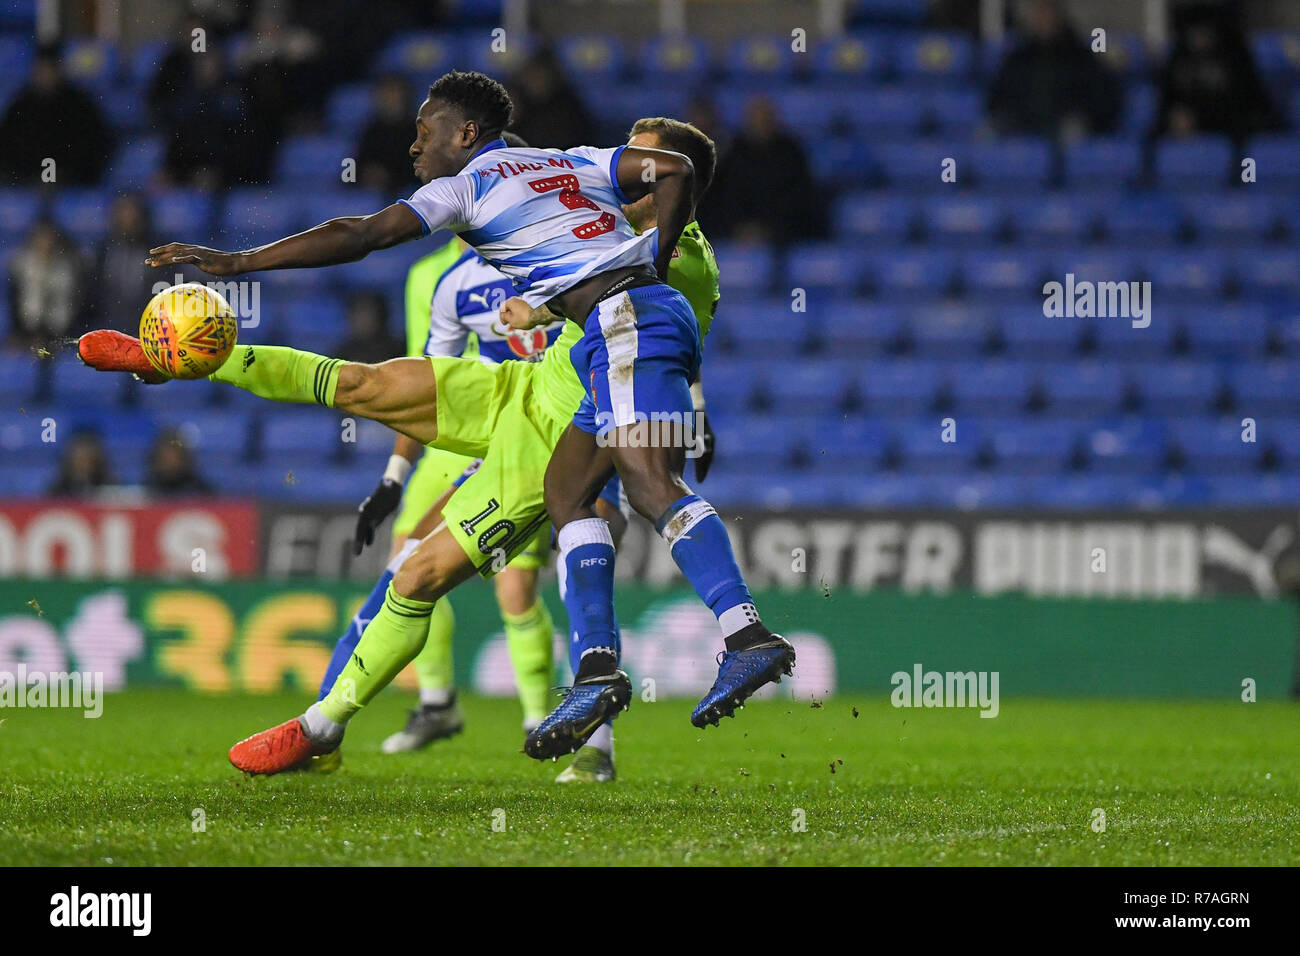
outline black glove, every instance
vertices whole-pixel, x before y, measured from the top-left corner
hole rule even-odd
[[[358,509],[359,515],[353,545],[353,555],[360,555],[364,547],[374,542],[376,529],[387,517],[395,511],[400,503],[404,487],[398,482],[385,478],[361,504]]]
[[[696,480],[702,482],[705,478],[713,460],[715,447],[715,437],[708,418],[707,413],[701,412],[702,428],[700,432],[696,437],[696,446],[699,450],[699,454],[695,459],[695,472]]]

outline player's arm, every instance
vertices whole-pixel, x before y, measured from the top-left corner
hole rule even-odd
[[[666,278],[674,249],[685,226],[690,222],[693,209],[694,169],[691,160],[683,154],[665,150],[629,146],[624,148],[619,158],[616,173],[619,187],[632,203],[650,193],[654,193],[659,235],[655,267],[660,278]]]
[[[210,275],[227,276],[266,270],[320,267],[356,261],[377,250],[386,248],[417,238],[426,232],[425,224],[408,204],[395,203],[378,212],[367,216],[332,219],[303,232],[245,251],[227,252],[189,244],[171,243],[152,249],[144,263],[155,267],[191,264]]]
[[[359,555],[365,547],[373,543],[378,526],[397,509],[400,503],[405,483],[413,468],[424,452],[424,446],[416,440],[399,433],[396,437],[392,454],[380,482],[372,493],[363,500],[358,510],[358,518],[353,545],[353,555]]]

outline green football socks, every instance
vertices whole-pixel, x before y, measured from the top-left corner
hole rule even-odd
[[[344,360],[280,346],[250,345],[237,345],[225,363],[210,376],[211,380],[245,389],[261,397],[282,402],[315,403],[332,407],[340,369],[345,364]]]

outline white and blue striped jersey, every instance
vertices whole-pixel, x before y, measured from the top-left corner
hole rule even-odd
[[[500,322],[499,311],[506,298],[515,294],[510,279],[486,262],[472,250],[467,250],[439,278],[433,290],[428,335],[424,351],[427,356],[459,357],[465,351],[470,333],[477,335],[480,360],[494,364],[510,360],[539,361],[545,349],[557,339],[564,324],[558,319],[554,324],[524,331],[509,329]]]
[[[449,228],[513,281],[514,292],[535,308],[591,276],[622,267],[653,264],[657,243],[657,228],[637,235],[622,213],[620,205],[629,201],[617,184],[617,164],[625,146],[606,149],[582,146],[566,150],[507,147],[503,140],[495,140],[476,153],[458,175],[432,180],[404,201],[420,218],[428,232]]]

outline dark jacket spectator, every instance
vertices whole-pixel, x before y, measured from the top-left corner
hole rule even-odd
[[[176,429],[166,429],[159,435],[150,452],[146,484],[149,492],[157,495],[170,496],[200,495],[211,492],[211,486],[199,475],[192,447],[181,432]]]
[[[60,462],[58,476],[48,492],[53,496],[73,497],[92,494],[98,489],[116,484],[101,438],[94,432],[84,431],[73,434]]]
[[[508,83],[511,96],[515,109],[511,129],[532,146],[543,148],[566,148],[589,143],[592,135],[592,125],[589,111],[552,52],[543,48],[528,58]]]
[[[151,297],[153,287],[158,277],[143,263],[148,251],[157,242],[152,235],[148,205],[140,195],[116,197],[110,207],[108,231],[96,254],[96,278],[92,284],[97,300],[97,312],[110,326],[136,335],[140,314]]]
[[[34,224],[22,246],[10,261],[8,280],[12,322],[11,343],[24,348],[46,348],[56,344],[57,340],[81,330],[82,265],[75,249],[49,220],[40,220]]]
[[[989,94],[988,109],[993,128],[1000,133],[1038,135],[1066,139],[1111,131],[1117,122],[1121,105],[1116,77],[1071,28],[1056,0],[1035,0],[1027,8],[1022,35],[1000,63]]]
[[[414,109],[410,87],[401,77],[391,76],[379,81],[374,90],[374,115],[362,132],[357,148],[358,180],[362,185],[386,195],[407,195],[420,185],[413,174],[409,149],[414,137]]]
[[[704,230],[748,241],[787,242],[821,236],[824,232],[824,212],[804,148],[795,137],[783,129],[773,103],[764,97],[757,97],[747,104],[745,123],[724,154],[699,217]]]
[[[1251,51],[1231,11],[1216,7],[1194,7],[1181,10],[1175,21],[1176,37],[1160,78],[1161,99],[1154,132],[1158,135],[1226,134],[1240,141],[1259,131],[1275,128],[1281,124],[1272,100],[1255,67]]]
[[[347,361],[371,364],[385,361],[405,354],[405,342],[392,334],[389,328],[387,302],[380,294],[367,292],[354,295],[348,301],[347,316],[348,336],[330,353]]]
[[[99,109],[89,96],[63,76],[58,59],[52,52],[38,54],[28,82],[13,99],[0,122],[0,167],[5,183],[13,185],[31,185],[43,183],[44,160],[54,159],[54,182],[63,185],[94,185],[101,180],[113,151],[113,136]]]

